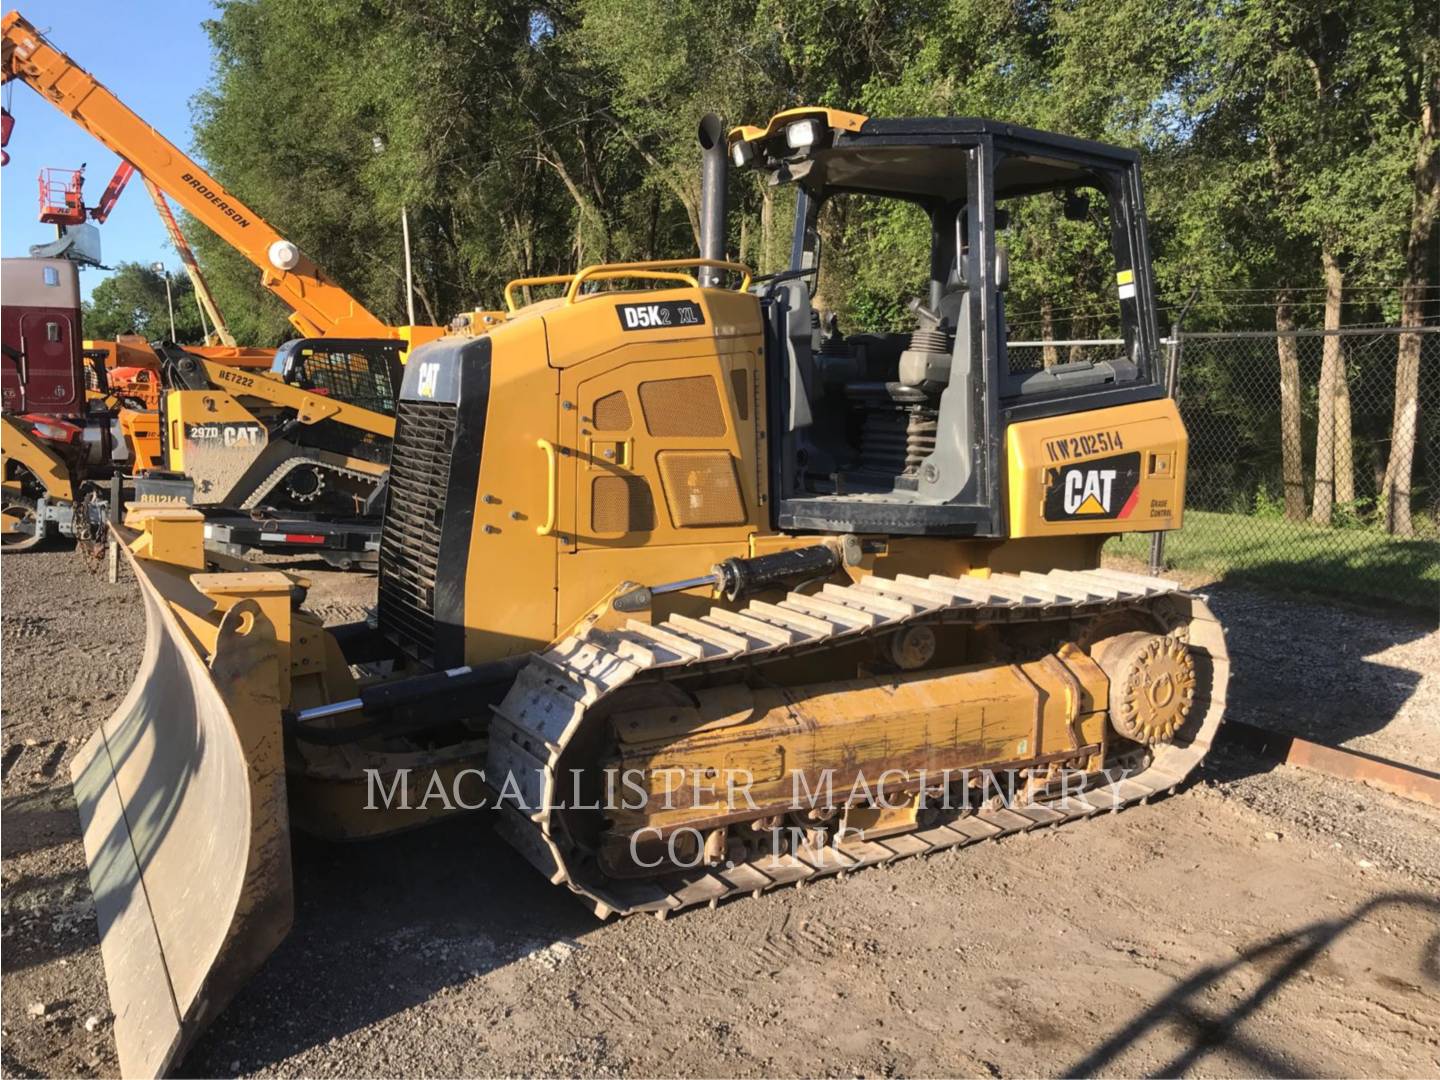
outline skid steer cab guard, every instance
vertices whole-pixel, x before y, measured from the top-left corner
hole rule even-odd
[[[280,655],[273,615],[288,603],[292,581],[279,573],[244,575],[277,605],[251,595],[225,606],[217,629],[196,586],[203,582],[202,519],[192,510],[165,510],[131,515],[126,528],[116,530],[142,592],[147,622],[146,650],[129,695],[73,760],[72,777],[99,929],[121,1071],[124,1076],[162,1076],[287,934],[293,917],[293,892],[281,725]]]

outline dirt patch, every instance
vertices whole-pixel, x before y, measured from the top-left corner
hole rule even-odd
[[[476,816],[370,844],[341,846],[296,840],[297,915],[293,934],[183,1062],[186,1074],[880,1075],[1255,1074],[1435,1075],[1440,1066],[1440,814],[1353,784],[1271,767],[1223,749],[1182,794],[1116,815],[674,917],[597,924],[563,891],[545,883]],[[69,757],[125,693],[138,662],[144,620],[133,581],[110,587],[74,552],[41,552],[0,559],[3,659],[3,1073],[14,1076],[111,1074],[118,1068],[68,774]],[[1436,636],[1410,622],[1212,586],[1210,603],[1228,626],[1235,667],[1232,716],[1419,761],[1434,761],[1440,673]],[[373,599],[373,578],[306,567],[314,582],[308,605],[332,622],[353,621]]]

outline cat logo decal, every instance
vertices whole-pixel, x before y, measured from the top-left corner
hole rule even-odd
[[[1046,521],[1099,520],[1126,519],[1132,514],[1138,501],[1141,454],[1137,452],[1124,454],[1048,470],[1043,515]]]

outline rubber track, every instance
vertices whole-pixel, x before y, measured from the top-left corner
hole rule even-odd
[[[487,768],[492,783],[510,773],[526,807],[545,807],[527,815],[503,799],[496,828],[554,883],[565,883],[601,916],[649,912],[661,915],[735,896],[987,840],[1119,809],[1175,789],[1203,759],[1215,736],[1224,707],[1230,667],[1222,629],[1202,599],[1166,580],[1107,569],[963,577],[868,576],[851,585],[828,584],[816,595],[791,594],[779,604],[753,602],[739,612],[716,608],[700,620],[676,615],[655,626],[632,620],[623,631],[584,630],[532,658],[500,705],[491,723]],[[1047,804],[975,812],[935,827],[892,837],[779,855],[769,853],[729,867],[702,867],[656,879],[591,881],[573,878],[550,824],[557,794],[568,790],[554,774],[562,753],[597,702],[633,680],[674,678],[839,645],[915,623],[951,622],[976,624],[1079,619],[1145,606],[1162,597],[1186,632],[1198,673],[1196,696],[1180,741],[1155,748],[1149,766],[1114,785],[1094,786]]]
[[[352,480],[377,484],[382,477],[339,465],[332,461],[312,456],[295,456],[285,460],[242,502],[241,509],[249,510],[256,508],[259,504],[283,479],[290,472],[303,465],[311,465],[318,466],[326,472],[346,477]]]

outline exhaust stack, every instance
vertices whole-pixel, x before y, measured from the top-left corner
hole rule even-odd
[[[702,188],[700,218],[700,257],[706,259],[725,260],[725,241],[727,210],[727,176],[726,143],[723,122],[715,113],[708,113],[701,119],[698,130],[698,139],[702,152]],[[722,278],[722,271],[702,267],[699,276],[701,286],[717,287]]]

